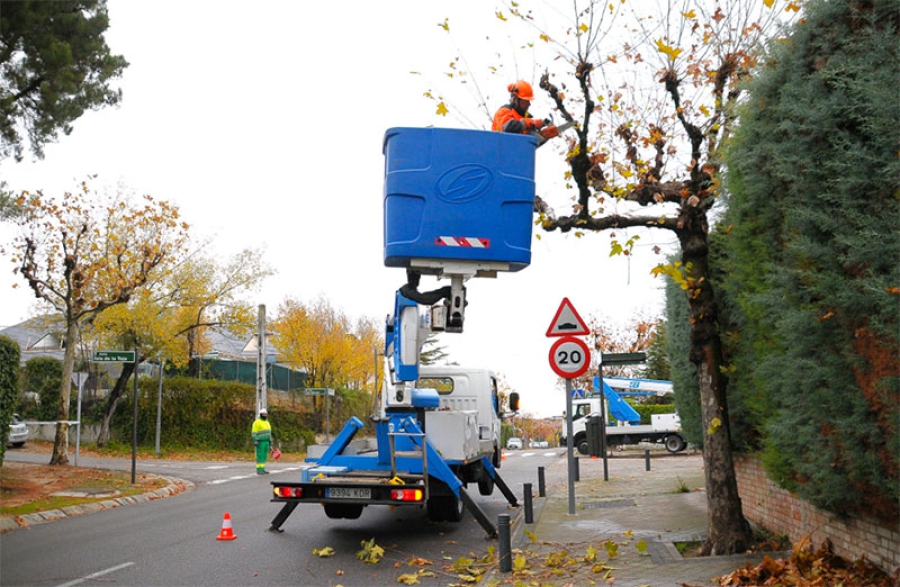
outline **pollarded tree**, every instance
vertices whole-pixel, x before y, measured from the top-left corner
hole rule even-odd
[[[37,298],[47,302],[60,316],[65,328],[64,359],[57,428],[51,464],[68,464],[67,437],[72,372],[82,327],[110,308],[128,302],[134,293],[146,284],[157,266],[166,259],[181,256],[187,236],[187,225],[180,221],[178,208],[145,195],[142,203],[133,203],[130,194],[120,188],[115,195],[98,194],[91,189],[87,180],[75,191],[67,194],[59,201],[23,192],[17,202],[24,212],[16,221],[22,230],[13,242],[15,270],[25,279]]]
[[[112,54],[103,36],[110,25],[105,0],[58,0],[51,2],[5,2],[0,13],[0,153],[0,159],[12,156],[21,161],[25,147],[25,134],[34,157],[43,158],[43,146],[55,140],[60,132],[67,135],[72,132],[72,123],[86,111],[116,104],[121,100],[121,90],[109,88],[109,83],[120,76],[128,64],[122,56]]]
[[[709,245],[710,217],[720,196],[721,145],[734,128],[733,109],[742,96],[738,83],[753,73],[759,43],[799,10],[798,3],[779,0],[676,0],[648,10],[645,3],[575,2],[565,25],[551,29],[559,12],[528,12],[524,2],[510,3],[497,17],[506,22],[525,23],[533,33],[524,47],[536,52],[549,49],[539,84],[558,112],[557,123],[576,120],[579,126],[566,134],[565,183],[575,193],[564,213],[558,213],[562,194],[543,195],[534,202],[544,231],[610,233],[613,253],[628,254],[641,234],[628,229],[663,230],[674,234],[680,246],[680,261],[660,264],[656,271],[671,276],[683,290],[688,304],[690,329],[690,361],[697,370],[704,435],[704,456],[710,532],[703,551],[714,554],[741,552],[749,546],[751,537],[738,494],[730,442],[729,419],[717,302],[710,280]],[[448,108],[442,100],[438,112]]]

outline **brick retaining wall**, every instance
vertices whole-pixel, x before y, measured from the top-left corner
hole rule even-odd
[[[769,480],[759,460],[752,456],[740,455],[735,457],[735,468],[744,515],[750,522],[777,534],[788,536],[793,543],[808,535],[816,548],[829,538],[833,544],[835,554],[853,562],[863,556],[890,574],[900,567],[900,520],[882,521],[872,519],[850,518],[843,520],[834,515],[819,509],[800,499],[795,495],[779,487]]]

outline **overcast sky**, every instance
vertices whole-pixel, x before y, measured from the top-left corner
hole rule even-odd
[[[497,54],[519,45],[489,3],[479,0],[447,2],[410,1],[319,3],[288,1],[252,3],[217,0],[109,0],[108,44],[130,63],[120,83],[125,96],[120,107],[88,113],[76,122],[72,134],[45,148],[45,160],[0,163],[0,176],[15,190],[39,190],[59,196],[89,174],[99,174],[98,183],[119,183],[179,205],[195,236],[212,238],[210,253],[226,257],[248,247],[262,249],[265,262],[278,271],[252,303],[268,305],[270,315],[287,296],[309,302],[323,294],[351,317],[369,316],[380,319],[393,311],[394,291],[406,280],[403,270],[383,267],[383,140],[386,129],[399,126],[489,127],[489,119],[462,98],[455,106],[472,109],[465,118],[439,117],[424,92],[453,82],[443,74],[453,59],[463,56],[474,70],[480,60],[502,66],[497,74],[477,80],[492,111],[507,101],[506,84],[519,77],[537,83],[541,56],[525,52],[497,61]],[[563,390],[549,365],[546,332],[562,299],[567,296],[585,321],[595,317],[627,322],[635,315],[656,316],[662,309],[662,282],[648,273],[662,259],[651,246],[671,242],[672,236],[661,232],[644,235],[633,258],[609,257],[608,237],[590,234],[582,238],[555,233],[533,238],[531,266],[520,272],[469,281],[465,333],[441,335],[452,361],[495,369],[522,398],[523,411],[541,415],[561,414],[565,404]],[[33,298],[7,258],[0,274],[0,325],[13,325],[33,315]],[[547,146],[537,152],[537,191],[558,210],[567,211],[570,194],[559,187],[559,154]],[[550,103],[537,99],[531,108],[536,117],[548,114]],[[425,277],[421,290],[450,284]],[[14,235],[10,226],[0,226],[3,243]],[[452,37],[437,26],[449,18]]]

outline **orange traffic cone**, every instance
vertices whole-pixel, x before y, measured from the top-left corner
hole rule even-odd
[[[501,461],[506,460],[505,452],[501,451]]]
[[[226,512],[224,515],[224,518],[220,534],[215,538],[218,540],[233,540],[237,538],[233,531],[230,513]]]

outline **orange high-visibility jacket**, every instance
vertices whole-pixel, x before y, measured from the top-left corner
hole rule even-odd
[[[496,113],[493,120],[492,131],[508,132],[505,127],[512,120],[516,120],[521,121],[524,126],[522,134],[526,134],[534,129],[538,129],[544,124],[542,120],[528,117],[530,113],[526,112],[526,116],[521,115],[512,105],[508,104],[500,108]]]

